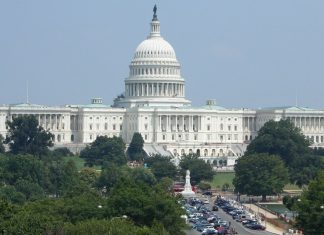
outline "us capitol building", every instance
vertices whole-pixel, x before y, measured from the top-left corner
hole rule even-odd
[[[56,147],[67,147],[74,151],[80,151],[85,145],[94,141],[97,136],[121,136],[127,144],[131,141],[134,132],[140,132],[145,142],[145,151],[149,154],[158,153],[179,158],[182,154],[197,153],[202,158],[215,166],[233,166],[237,158],[243,155],[249,142],[256,137],[258,130],[269,120],[289,119],[302,130],[306,137],[312,139],[314,147],[324,146],[324,110],[318,110],[294,106],[288,107],[265,108],[255,110],[243,108],[239,109],[228,109],[218,106],[214,100],[208,100],[205,106],[199,107],[192,107],[190,101],[185,98],[185,81],[181,74],[181,68],[173,48],[160,34],[160,23],[157,17],[155,7],[153,18],[150,24],[151,29],[148,37],[137,48],[129,67],[129,76],[125,80],[125,92],[115,99],[113,106],[104,105],[101,98],[93,98],[90,105],[71,105],[52,107],[27,103],[0,106],[0,134],[5,137],[7,133],[6,121],[22,115],[36,115],[40,125],[55,135],[54,142]]]

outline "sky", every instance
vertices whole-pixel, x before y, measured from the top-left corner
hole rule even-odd
[[[154,3],[158,6],[157,14],[161,24],[161,34],[174,48],[181,67],[181,72],[186,82],[186,96],[194,106],[204,105],[207,99],[215,99],[218,105],[230,108],[253,108],[294,105],[324,109],[324,0],[303,1],[299,0],[251,0],[233,1],[225,0],[183,1],[165,0],[161,1],[141,0],[136,1],[116,0],[54,0],[2,0],[0,6],[0,104],[9,104],[26,102],[28,82],[30,103],[50,105],[81,104],[89,104],[91,97],[102,97],[106,104],[112,104],[113,99],[124,91],[124,79],[128,76],[130,63],[137,45],[147,37],[150,29],[149,24],[152,18]]]

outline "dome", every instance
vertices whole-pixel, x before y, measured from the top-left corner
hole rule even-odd
[[[176,60],[176,55],[174,50],[172,46],[165,40],[161,37],[149,37],[149,38],[140,43],[135,52],[134,59],[151,58],[165,58],[172,59]]]

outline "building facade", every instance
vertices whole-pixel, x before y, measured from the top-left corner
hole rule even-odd
[[[233,166],[238,158],[243,155],[247,145],[256,136],[259,129],[269,120],[289,119],[302,130],[306,137],[312,139],[314,147],[324,147],[324,110],[318,110],[300,107],[278,107],[253,110],[244,108],[238,109],[227,109],[217,105],[214,100],[208,100],[205,106],[197,107],[191,106],[191,102],[185,98],[185,80],[181,75],[181,69],[173,47],[160,35],[160,23],[155,13],[150,24],[151,30],[149,35],[137,48],[129,67],[129,75],[125,82],[125,92],[114,100],[113,106],[104,105],[101,98],[92,98],[90,105],[69,105],[58,107],[51,107],[26,103],[0,106],[0,135],[7,136],[7,130],[6,121],[10,121],[17,116],[28,115],[35,115],[39,122],[39,125],[53,133],[55,146],[60,147],[67,147],[75,151],[79,151],[87,144],[92,142],[99,136],[121,136],[127,144],[131,142],[132,137],[135,132],[141,133],[145,142],[145,151],[149,154],[159,153],[177,158],[184,154],[197,153],[206,161],[217,166]]]

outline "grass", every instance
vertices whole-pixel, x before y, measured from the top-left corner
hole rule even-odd
[[[74,162],[76,166],[78,171],[83,170],[81,169],[85,168],[84,164],[85,162],[86,161],[78,156],[70,156],[68,157],[64,157],[64,160],[67,161],[71,160],[74,161]],[[101,170],[101,166],[94,166],[93,168],[97,170]]]
[[[232,183],[233,180],[235,176],[235,173],[233,172],[217,172],[213,179],[213,180],[206,182],[209,183],[212,187],[213,189],[220,188],[226,183],[228,183],[231,189],[232,188],[234,187]],[[297,185],[291,184],[287,184],[284,188],[284,190],[294,190],[298,191],[301,190]]]
[[[293,190],[299,191],[303,190],[296,185],[292,184],[289,184],[285,185],[285,186],[283,190]]]
[[[233,186],[232,182],[234,178],[235,174],[234,172],[217,172],[215,176],[214,174],[213,180],[206,183],[212,184],[211,185],[213,189],[220,188],[226,183],[228,183],[231,189]]]
[[[284,214],[286,212],[290,212],[289,209],[288,209],[282,204],[262,204],[262,206],[268,208],[270,210],[280,214]]]

